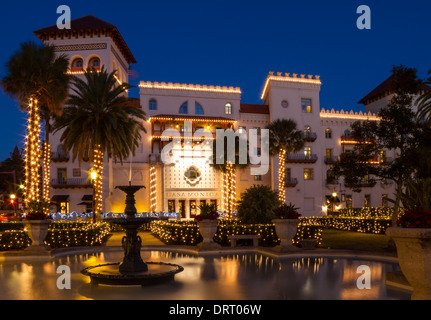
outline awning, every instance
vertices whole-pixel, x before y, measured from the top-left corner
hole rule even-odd
[[[84,195],[81,200],[81,201],[85,201],[89,202],[93,201],[93,195]]]
[[[338,196],[334,198],[332,195],[330,196],[326,196],[326,200],[330,203],[340,203],[340,198],[339,200]]]
[[[69,195],[54,195],[51,200],[51,202],[65,202],[69,201]]]

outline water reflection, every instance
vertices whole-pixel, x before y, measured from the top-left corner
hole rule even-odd
[[[309,300],[409,299],[409,294],[394,293],[387,290],[385,283],[386,273],[399,270],[398,265],[358,260],[322,258],[275,259],[259,254],[206,255],[202,256],[173,252],[148,251],[141,254],[144,261],[159,261],[178,264],[184,267],[184,272],[177,274],[174,283],[163,284],[150,287],[123,287],[91,286],[89,278],[79,272],[86,267],[103,263],[118,262],[122,259],[122,252],[110,252],[67,256],[50,261],[32,261],[20,263],[4,262],[0,264],[0,300],[61,299],[148,299],[181,300],[198,299],[225,300],[300,300],[304,299]],[[56,272],[59,265],[68,265],[72,271],[71,290],[59,290],[55,284],[59,276]],[[358,290],[357,285],[358,274],[356,269],[361,265],[368,265],[371,270],[371,290]]]

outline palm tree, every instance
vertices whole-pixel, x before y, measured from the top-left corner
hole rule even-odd
[[[40,153],[40,122],[41,116],[45,122],[45,140],[43,154],[44,159],[43,164],[44,179],[43,184],[43,200],[49,201],[49,182],[50,150],[49,146],[50,120],[52,114],[60,115],[68,93],[70,77],[67,73],[69,65],[69,59],[63,55],[57,55],[53,46],[38,45],[32,42],[22,43],[20,49],[11,57],[6,66],[7,74],[1,81],[1,85],[6,93],[16,98],[22,110],[28,112],[28,131],[27,144],[25,152],[26,170],[26,179],[25,198],[26,204],[30,201],[40,201]]]
[[[241,145],[240,139],[244,139],[240,136],[235,138],[235,158],[234,162],[229,161],[228,150],[229,148],[227,142],[224,146],[224,152],[219,152],[216,147],[216,143],[214,140],[213,147],[212,162],[210,161],[212,167],[217,171],[223,174],[224,182],[224,189],[225,209],[228,218],[232,218],[232,215],[235,208],[236,197],[235,178],[235,171],[238,169],[244,169],[248,167],[250,162],[248,151],[248,142],[246,150],[241,151],[247,151],[246,163],[241,163],[239,149]]]
[[[118,85],[114,72],[108,73],[103,66],[101,71],[87,70],[84,74],[85,81],[77,77],[72,78],[73,91],[67,103],[62,116],[56,118],[53,127],[54,132],[64,129],[60,138],[66,152],[72,151],[73,161],[77,160],[82,161],[84,155],[88,155],[93,165],[94,200],[95,204],[94,218],[102,212],[102,195],[103,161],[105,154],[110,159],[122,162],[134,153],[141,140],[141,132],[146,132],[143,123],[145,119],[145,111],[130,104],[131,99],[127,98],[126,93],[132,86],[126,83]]]
[[[289,119],[277,119],[269,124],[266,128],[270,130],[269,147],[269,151],[271,156],[279,155],[279,200],[283,203],[285,203],[285,165],[286,157],[289,153],[300,151],[304,146],[303,132],[297,129],[296,121]]]
[[[431,126],[431,90],[427,90],[419,97],[418,102],[418,119],[424,121],[429,125],[427,126]],[[431,85],[431,77],[429,77],[427,81],[426,80],[425,85]],[[431,74],[431,69],[429,72],[430,76]]]

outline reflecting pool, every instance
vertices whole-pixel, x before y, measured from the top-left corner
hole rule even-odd
[[[0,262],[0,300],[78,300],[82,299],[129,300],[143,299],[148,300],[363,300],[410,299],[410,294],[389,290],[385,284],[386,274],[398,271],[400,267],[396,264],[350,259],[326,258],[302,258],[296,259],[284,258],[276,259],[260,254],[205,255],[201,256],[176,252],[142,251],[143,261],[166,262],[184,266],[184,271],[175,276],[175,282],[145,287],[134,286],[126,287],[92,286],[88,278],[79,272],[89,266],[122,261],[123,251],[92,254],[73,255],[58,258],[48,261],[30,261],[25,262],[7,261]],[[60,290],[57,286],[57,281],[62,274],[57,274],[57,268],[63,265],[69,266],[71,271],[71,288]],[[357,273],[358,267],[363,265],[370,267],[370,289],[359,290],[356,283],[361,274]]]

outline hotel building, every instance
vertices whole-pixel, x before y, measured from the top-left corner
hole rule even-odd
[[[105,157],[103,180],[104,200],[103,211],[118,213],[124,210],[124,193],[114,187],[130,183],[147,187],[136,194],[138,212],[180,212],[182,218],[191,218],[198,213],[197,206],[203,202],[217,204],[219,209],[223,212],[228,202],[226,188],[233,188],[235,200],[249,187],[255,184],[264,184],[278,190],[278,157],[271,158],[269,170],[265,175],[251,175],[251,168],[235,170],[234,181],[227,181],[222,173],[214,169],[208,162],[209,146],[214,141],[217,128],[259,134],[270,122],[280,118],[293,119],[299,129],[304,131],[305,146],[303,151],[288,156],[285,164],[286,172],[285,190],[287,203],[295,203],[304,217],[326,215],[328,200],[336,192],[339,207],[381,206],[394,191],[394,186],[389,183],[368,184],[365,176],[362,192],[356,193],[344,185],[343,180],[333,181],[326,178],[332,164],[356,143],[349,136],[350,125],[357,120],[378,120],[374,113],[387,102],[387,94],[378,89],[363,100],[367,113],[348,111],[326,110],[320,106],[320,89],[322,84],[320,76],[290,73],[269,72],[261,97],[261,105],[242,103],[240,88],[217,85],[189,84],[142,81],[139,86],[141,96],[132,102],[147,113],[146,130],[139,147],[134,156],[122,165]],[[117,70],[118,83],[128,82],[129,68],[136,60],[116,27],[92,16],[73,20],[71,30],[60,30],[54,26],[35,31],[36,36],[46,44],[54,45],[58,54],[64,54],[71,60],[70,73],[80,76],[87,67],[100,68],[103,64],[108,71]],[[52,151],[51,182],[51,200],[61,212],[83,212],[91,210],[93,190],[89,174],[92,165],[87,160],[73,162],[70,156],[63,151],[60,139],[61,132],[50,137]],[[168,145],[172,146],[173,163],[162,162],[162,152]],[[165,141],[167,129],[177,130],[180,135],[175,142]],[[374,160],[382,162],[392,161],[394,155],[387,150]],[[210,133],[205,138],[193,136],[201,128]],[[262,150],[258,147],[251,151],[259,157]],[[192,147],[201,151],[190,153]]]

